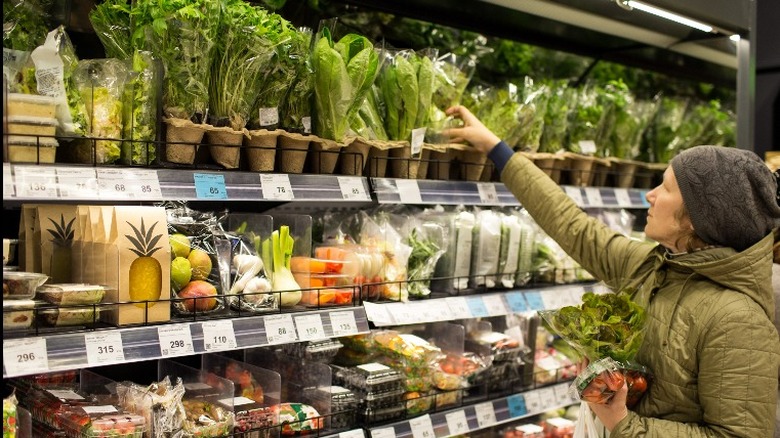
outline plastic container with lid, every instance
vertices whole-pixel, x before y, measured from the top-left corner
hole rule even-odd
[[[125,412],[113,405],[85,405],[77,406],[66,409],[59,416],[61,425],[67,436],[83,438],[100,438],[104,437],[131,438],[143,436],[147,429],[145,417],[133,413]]]
[[[317,388],[313,397],[314,401],[313,405],[320,412],[327,412],[325,406],[329,401],[330,405],[330,414],[326,419],[326,427],[329,429],[344,429],[354,427],[356,422],[356,412],[359,406],[359,401],[354,392],[341,386],[335,385],[324,387]]]
[[[54,118],[56,113],[56,98],[48,96],[15,93],[9,93],[7,99],[7,116],[30,116],[48,118]]]
[[[53,304],[60,305],[95,304],[100,303],[105,295],[107,288],[101,285],[97,285],[74,283],[59,283],[57,284],[44,284],[37,289],[38,298]]]
[[[306,359],[308,361],[329,363],[335,356],[343,345],[342,343],[335,339],[327,339],[325,340],[311,341],[288,344],[284,344],[282,347],[283,352],[290,356]]]
[[[35,295],[36,289],[47,281],[49,277],[47,275],[36,273],[15,271],[9,271],[3,270],[3,299],[32,299]]]
[[[33,324],[36,302],[32,300],[9,300],[3,299],[3,330],[22,330],[30,328]]]
[[[9,239],[3,238],[3,266],[6,266],[15,262],[16,255],[16,251],[18,244],[18,239]]]
[[[13,115],[7,117],[7,134],[15,135],[46,136],[50,137],[55,135],[58,122],[56,118],[41,117],[22,115]]]
[[[39,325],[53,327],[76,326],[89,326],[94,325],[99,322],[101,309],[100,306],[90,306],[61,308],[45,307],[37,309]]]
[[[404,416],[406,411],[405,406],[401,405],[394,407],[389,407],[376,409],[368,407],[362,408],[358,411],[358,417],[360,422],[364,424],[370,425],[400,418]]]
[[[358,365],[353,367],[341,368],[336,371],[335,377],[338,382],[349,388],[363,392],[375,392],[390,391],[402,388],[403,382],[403,377],[400,372],[380,363],[373,362],[366,364]]]
[[[14,163],[54,163],[58,144],[57,139],[50,137],[42,137],[23,135],[10,135],[7,137],[8,147],[8,161]]]

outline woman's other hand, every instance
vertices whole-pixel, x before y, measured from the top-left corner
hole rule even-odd
[[[628,415],[628,410],[626,404],[628,389],[627,383],[624,383],[621,389],[617,391],[611,399],[605,404],[589,403],[589,407],[598,418],[608,431],[612,431],[616,425]]]
[[[462,106],[455,106],[447,109],[446,114],[463,120],[463,126],[459,128],[451,128],[443,131],[443,135],[450,137],[451,142],[456,143],[466,141],[479,151],[487,154],[500,142],[500,138],[483,125],[481,121],[466,108]]]

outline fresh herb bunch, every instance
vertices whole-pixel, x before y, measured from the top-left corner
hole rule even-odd
[[[133,48],[131,38],[131,11],[130,4],[125,0],[106,0],[95,5],[95,8],[90,11],[89,15],[89,19],[97,35],[104,47],[106,56],[110,58],[116,58],[124,60],[132,58],[133,52]]]
[[[609,357],[617,361],[625,362],[633,359],[641,346],[646,316],[645,310],[631,299],[628,293],[623,292],[619,293],[597,294],[590,292],[583,294],[583,302],[581,306],[567,306],[557,310],[539,311],[544,326],[552,333],[560,336],[580,355],[592,362],[602,358]]]
[[[416,69],[410,60],[414,57],[413,52],[401,51],[394,54],[388,54],[388,60],[384,65],[377,79],[386,108],[385,121],[385,129],[390,139],[401,141],[411,139],[411,133],[415,126],[419,105],[419,89]]]
[[[142,51],[135,51],[130,62],[129,76],[123,99],[123,138],[133,141],[122,143],[121,159],[123,163],[145,165],[153,163],[156,157],[156,146],[152,143],[156,138],[157,100],[157,83],[160,73],[154,58],[150,52]]]
[[[47,24],[47,12],[51,5],[50,0],[3,0],[3,48],[28,52],[33,50],[44,42],[49,31]]]
[[[572,100],[573,90],[567,86],[567,81],[557,80],[559,81],[552,81],[547,84],[551,90],[544,114],[544,124],[543,131],[540,141],[538,152],[555,153],[564,149],[570,109]]]
[[[313,93],[314,77],[311,56],[311,45],[313,36],[312,29],[305,27],[301,27],[296,31],[292,45],[291,53],[297,57],[295,77],[282,102],[282,107],[280,111],[281,127],[290,132],[310,132],[311,128],[310,124],[312,112],[312,106],[311,102]],[[307,127],[303,121],[308,118],[309,122]]]
[[[687,100],[679,98],[661,96],[659,102],[659,106],[655,116],[645,135],[645,140],[649,157],[654,162],[663,163],[667,163],[677,152],[673,146],[673,142],[677,136],[677,132],[684,118],[688,104]]]
[[[408,238],[407,243],[411,248],[411,252],[407,264],[407,273],[409,282],[408,291],[410,296],[426,296],[430,294],[430,279],[434,271],[437,262],[444,251],[436,241],[430,237],[424,236],[415,228],[412,228]]]

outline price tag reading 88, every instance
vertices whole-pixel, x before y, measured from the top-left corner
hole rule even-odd
[[[343,199],[346,200],[370,200],[370,198],[367,194],[364,187],[363,178],[359,177],[339,176],[337,180],[339,184]]]
[[[296,341],[297,339],[294,323],[291,315],[287,314],[268,316],[264,318],[266,334],[268,344],[290,343]]]

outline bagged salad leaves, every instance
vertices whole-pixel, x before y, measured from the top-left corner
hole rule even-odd
[[[501,218],[498,213],[491,210],[481,210],[476,213],[476,224],[473,230],[471,265],[471,287],[481,287],[494,288],[497,284],[496,274],[498,273],[498,265],[500,255],[496,248],[500,248],[501,240]]]
[[[666,163],[678,152],[673,147],[673,143],[677,136],[677,132],[682,123],[689,103],[687,99],[662,96],[655,97],[659,102],[659,106],[655,115],[646,131],[644,140],[646,144],[647,155],[651,162]]]
[[[575,90],[569,87],[565,81],[552,81],[547,84],[550,90],[544,116],[543,130],[539,146],[538,152],[552,153],[556,153],[565,149],[566,145],[566,136],[569,124],[569,114],[573,106]]]
[[[455,294],[468,287],[473,237],[473,229],[476,224],[475,215],[467,210],[448,212],[433,212],[428,215],[432,220],[438,220],[447,230],[448,249],[440,258],[435,270],[434,290]]]
[[[521,97],[521,101],[520,116],[511,137],[512,145],[518,150],[536,152],[539,148],[545,124],[545,118],[550,91],[547,85],[540,83],[536,83],[529,77],[525,77]]]
[[[37,94],[34,65],[30,59],[30,53],[45,41],[49,29],[48,25],[49,15],[47,11],[50,6],[48,0],[3,0],[3,71],[9,79],[9,91],[30,94]]]
[[[447,116],[445,112],[448,108],[461,102],[464,93],[470,82],[476,68],[476,63],[471,57],[459,56],[453,53],[447,53],[438,57],[434,63],[434,75],[432,101],[429,111],[426,138],[429,143],[446,143],[445,139],[440,135],[441,131],[449,127],[452,119]]]
[[[295,77],[283,100],[280,111],[281,127],[289,132],[312,133],[312,100],[314,80],[313,68],[311,56],[313,33],[311,29],[306,27],[300,27],[297,31],[291,52],[291,56],[297,56]]]
[[[514,287],[518,263],[522,233],[522,228],[519,217],[513,214],[501,214],[501,241],[499,249],[498,282],[502,287],[509,288]]]
[[[137,50],[127,62],[129,66],[128,71],[129,77],[124,89],[123,104],[123,138],[130,141],[121,142],[121,162],[125,164],[146,165],[152,164],[156,158],[156,145],[153,143],[156,139],[158,112],[158,81],[163,80],[157,59],[150,52]]]
[[[368,140],[380,140],[385,141],[389,140],[389,136],[384,128],[385,112],[384,102],[381,95],[381,91],[375,83],[367,93],[357,113],[350,122],[350,130],[356,135]]]
[[[436,265],[441,256],[448,251],[448,238],[446,228],[436,222],[416,217],[410,217],[402,229],[402,234],[407,236],[406,241],[411,250],[407,264],[407,273],[409,296],[414,297],[423,297],[431,294],[430,284]]]
[[[125,0],[108,0],[96,4],[89,14],[89,19],[97,35],[104,47],[106,56],[110,58],[129,59],[133,54],[133,49],[131,37],[131,4]]]
[[[528,284],[531,280],[533,275],[533,260],[535,249],[535,244],[537,233],[537,225],[526,211],[523,210],[517,213],[521,231],[520,244],[517,262],[517,266],[515,278],[515,285],[520,286]]]
[[[568,133],[568,139],[567,150],[574,153],[595,154],[602,145],[600,141],[606,113],[610,109],[603,98],[603,90],[597,86],[589,84],[579,89],[576,98],[576,106],[570,114]],[[595,150],[591,148],[588,142],[595,142]]]
[[[385,104],[385,129],[391,140],[402,141],[411,139],[411,133],[415,126],[419,105],[419,88],[416,69],[413,63],[416,56],[412,50],[388,51],[384,53],[386,59],[376,80],[382,93],[382,97]]]

